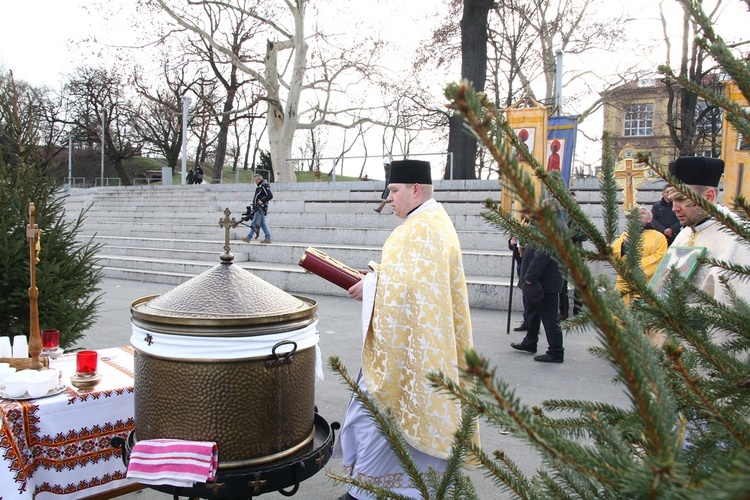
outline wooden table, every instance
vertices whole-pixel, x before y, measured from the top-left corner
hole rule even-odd
[[[53,396],[23,401],[0,399],[0,413],[3,417],[0,435],[0,499],[21,498],[53,499],[92,497],[106,498],[143,488],[139,484],[125,478],[126,468],[121,459],[121,452],[110,445],[111,438],[118,436],[125,439],[134,426],[133,352],[130,346],[100,350],[98,371],[102,376],[101,382],[90,392],[79,391],[70,385],[70,376],[75,374],[75,354],[65,355],[51,362],[51,367],[62,371],[62,382],[67,384],[66,391]]]

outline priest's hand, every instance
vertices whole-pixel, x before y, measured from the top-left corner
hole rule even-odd
[[[363,295],[363,284],[364,280],[360,279],[357,283],[351,286],[348,290],[349,295],[353,298],[357,300],[362,301]],[[364,273],[361,277],[364,278]]]

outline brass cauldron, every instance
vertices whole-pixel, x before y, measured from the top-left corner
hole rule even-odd
[[[317,356],[317,302],[307,298],[292,296],[233,264],[225,262],[160,296],[151,296],[135,300],[131,307],[133,331],[131,342],[135,350],[135,439],[140,440],[163,438],[218,442],[220,468],[241,467],[275,461],[298,451],[311,443],[314,435],[314,390]]]

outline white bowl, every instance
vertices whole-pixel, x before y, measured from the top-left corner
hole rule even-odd
[[[21,376],[20,373],[8,377],[4,379],[5,392],[8,397],[15,398],[23,396],[26,392],[26,384],[27,382],[26,377]]]
[[[15,374],[16,373],[16,369],[15,368],[8,365],[7,367],[0,367],[0,385],[2,385],[4,380],[5,379],[10,376]]]
[[[31,398],[37,398],[46,395],[49,391],[49,382],[48,377],[42,376],[32,378],[26,381],[26,390]]]
[[[60,374],[59,370],[53,369],[40,370],[40,373],[47,379],[48,383],[48,390],[52,390],[53,388],[57,386],[60,378]]]

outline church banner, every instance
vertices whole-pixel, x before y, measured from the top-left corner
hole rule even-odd
[[[529,97],[525,97],[505,110],[506,119],[509,125],[517,136],[527,147],[530,153],[541,165],[545,165],[545,155],[547,131],[547,117],[548,111],[547,107],[535,101]],[[504,187],[501,199],[501,206],[504,211],[510,212],[512,207],[512,198]],[[519,159],[531,176],[535,186],[539,187],[539,181],[534,175],[528,162],[519,151]]]
[[[740,133],[727,121],[725,112],[722,122],[722,141],[721,158],[725,161],[724,184],[724,204],[730,205],[733,198],[741,194],[750,199],[750,141]],[[736,102],[749,112],[748,103],[734,82],[729,82],[726,86],[726,94],[728,98]]]
[[[545,166],[548,172],[555,171],[559,171],[566,186],[570,186],[570,181],[575,149],[577,132],[577,117],[567,116],[551,116],[548,121],[548,130],[546,150],[545,154],[546,158]]]

